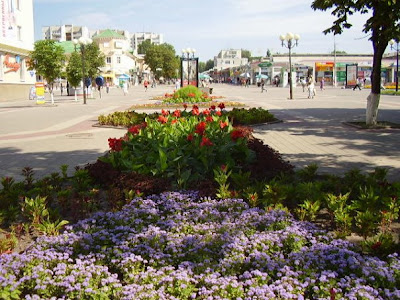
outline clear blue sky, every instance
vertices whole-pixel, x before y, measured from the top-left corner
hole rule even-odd
[[[216,56],[221,49],[238,48],[250,50],[253,56],[263,56],[269,48],[274,53],[287,53],[287,49],[282,47],[278,35],[289,32],[296,33],[301,36],[298,46],[292,51],[296,53],[328,53],[334,50],[334,39],[332,34],[326,36],[321,32],[332,25],[333,18],[329,13],[311,10],[311,0],[243,0],[239,1],[213,0],[192,1],[172,0],[156,0],[150,1],[128,0],[109,1],[103,0],[34,0],[35,40],[41,39],[41,26],[72,24],[79,26],[87,26],[89,30],[102,29],[123,29],[131,32],[148,32],[163,33],[165,42],[173,45],[179,55],[182,48],[195,48],[200,61],[206,61]],[[355,15],[350,18],[353,27],[335,38],[336,50],[350,53],[373,54],[372,44],[361,30],[367,16]]]

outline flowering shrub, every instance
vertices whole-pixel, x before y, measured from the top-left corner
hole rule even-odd
[[[206,93],[202,93],[197,87],[190,85],[187,86],[179,89],[175,92],[172,94],[165,94],[164,97],[163,102],[166,103],[192,103],[205,102],[209,102],[216,98],[217,97],[209,97]]]
[[[194,181],[211,175],[214,168],[223,164],[229,165],[231,168],[249,162],[252,158],[252,154],[248,148],[245,134],[239,129],[234,129],[226,116],[221,116],[217,113],[225,107],[221,102],[218,112],[215,107],[201,111],[195,104],[190,112],[176,110],[171,113],[163,109],[156,119],[146,117],[144,125],[136,125],[130,128],[123,139],[109,139],[111,152],[103,160],[122,170],[129,170],[144,174],[178,178],[181,182]]]
[[[179,193],[175,192],[134,199],[119,212],[97,213],[91,218],[83,220],[67,229],[61,236],[39,238],[31,249],[21,254],[3,254],[0,258],[0,299],[100,299],[327,299],[400,299],[400,261],[397,254],[391,255],[387,262],[368,256],[359,255],[347,241],[333,239],[330,235],[308,223],[296,221],[287,212],[276,210],[267,211],[250,207],[241,199],[216,200],[199,198],[195,192]]]

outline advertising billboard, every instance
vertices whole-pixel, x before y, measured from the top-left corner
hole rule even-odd
[[[0,0],[1,23],[0,36],[0,40],[6,40],[10,41],[17,40],[17,30],[16,17],[15,13],[16,5],[15,0]]]

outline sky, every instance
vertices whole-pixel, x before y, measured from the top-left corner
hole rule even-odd
[[[301,35],[298,46],[293,49],[292,53],[306,53],[319,54],[331,53],[336,45],[336,51],[344,51],[350,54],[373,54],[373,49],[369,36],[362,32],[363,26],[369,15],[356,14],[350,17],[349,21],[353,25],[351,29],[346,29],[341,35],[323,34],[322,31],[330,27],[335,19],[329,11],[314,11],[311,7],[312,0],[242,0],[238,1],[216,0],[198,0],[194,1],[170,0],[154,0],[150,1],[136,0],[120,0],[116,1],[98,0],[33,0],[34,12],[35,40],[42,40],[41,27],[46,26],[68,24],[87,27],[91,30],[102,29],[115,29],[126,30],[131,33],[138,32],[151,32],[164,34],[164,42],[173,45],[177,54],[182,54],[181,50],[188,47],[196,49],[195,55],[202,61],[213,59],[222,49],[243,49],[250,50],[253,56],[265,56],[268,49],[273,53],[288,53],[287,49],[281,46],[279,36],[288,32]]]

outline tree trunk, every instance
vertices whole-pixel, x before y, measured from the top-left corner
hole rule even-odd
[[[77,102],[78,101],[77,96],[76,87],[74,88],[74,92],[75,102]]]
[[[373,58],[373,65],[371,77],[371,94],[367,97],[366,120],[366,126],[375,126],[377,123],[378,110],[380,98],[381,84],[381,65],[383,54],[387,46],[387,41],[382,41],[376,38],[371,40],[373,40],[374,55]]]
[[[371,92],[367,98],[366,120],[366,125],[371,126],[373,126],[377,124],[378,107],[379,105],[380,98],[380,94],[376,94],[372,92]]]

